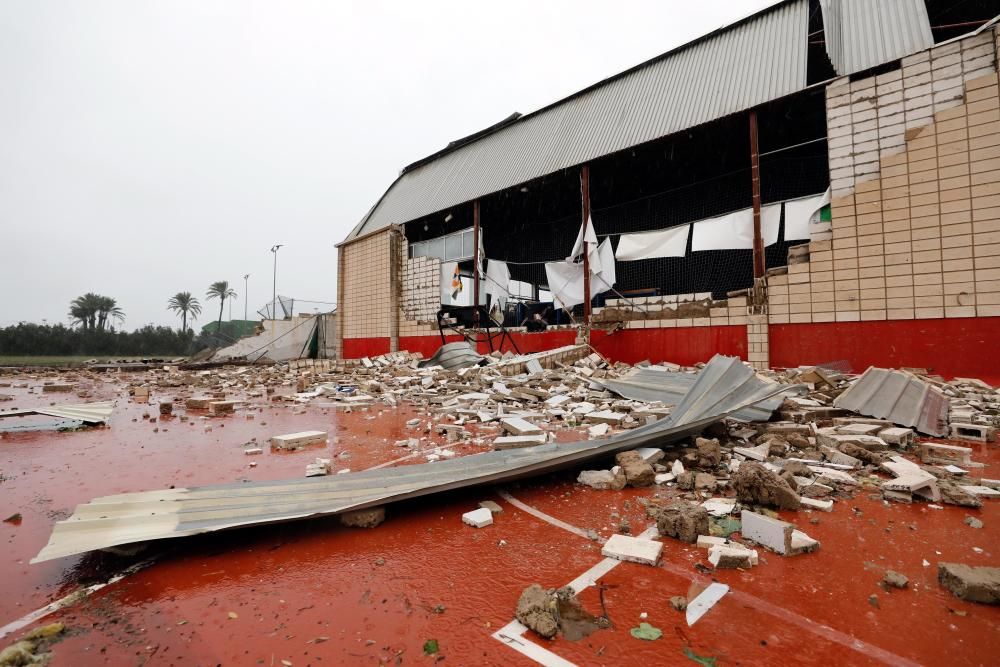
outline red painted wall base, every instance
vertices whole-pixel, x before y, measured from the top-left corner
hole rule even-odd
[[[870,366],[926,368],[945,377],[964,376],[978,377],[988,382],[1000,380],[1000,318],[952,318],[938,319],[769,325],[770,364],[777,368],[846,360],[855,372],[861,372]]]
[[[665,361],[688,365],[706,361],[716,353],[747,358],[746,327],[741,325],[731,326],[646,329],[627,329],[611,334],[596,330],[592,334],[592,345],[600,353],[611,360],[632,363],[648,360],[654,363]],[[576,343],[576,330],[558,330],[538,333],[513,332],[511,336],[521,353],[539,352]],[[344,358],[354,358],[383,354],[389,351],[389,338],[367,338],[363,339],[344,339]],[[442,345],[440,335],[400,337],[400,349],[420,353],[428,358]],[[478,347],[480,354],[490,352],[488,344],[481,343]],[[515,351],[506,341],[499,351]],[[461,336],[447,336],[447,343],[461,340]]]

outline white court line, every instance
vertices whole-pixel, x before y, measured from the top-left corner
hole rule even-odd
[[[497,493],[505,500],[519,509],[552,525],[577,535],[586,539],[590,539],[588,533],[582,529],[562,521],[535,508],[522,502],[503,490],[497,490]]]
[[[574,663],[568,661],[547,649],[524,638],[524,634],[529,629],[515,619],[490,636],[501,642],[544,667],[576,667]]]
[[[1,627],[0,628],[0,638],[21,629],[50,614],[83,599],[107,586],[115,583],[134,573],[152,564],[155,559],[148,559],[127,568],[120,573],[112,577],[106,582],[92,585],[78,590]]]
[[[786,609],[750,594],[730,589],[728,595],[740,603],[773,616],[827,640],[858,652],[868,657],[894,667],[921,667],[920,664]],[[592,585],[621,562],[606,557],[568,584],[577,593]],[[520,650],[523,645],[533,643],[521,635],[512,634],[519,627],[522,634],[528,629],[515,620],[492,636],[525,655],[534,659],[532,655]],[[551,524],[578,535],[580,529],[516,500],[508,493],[499,490],[502,497],[516,506],[530,508],[529,513]],[[693,582],[707,581],[704,577],[692,576],[688,570],[668,561],[662,561],[659,566],[671,573]],[[638,536],[646,538],[655,536],[657,531],[654,525]],[[534,644],[540,650],[557,658],[553,653]],[[544,665],[552,664],[535,660]]]
[[[567,661],[551,651],[533,642],[525,637],[528,628],[515,619],[490,636],[544,667],[576,667],[574,663]],[[595,585],[598,580],[624,561],[611,558],[604,558],[572,581],[567,585],[577,594],[589,587]],[[560,520],[518,500],[506,491],[498,490],[497,493],[505,500],[519,509],[546,522],[576,535],[589,539],[587,532]],[[657,535],[656,526],[651,526],[637,537],[648,539]]]

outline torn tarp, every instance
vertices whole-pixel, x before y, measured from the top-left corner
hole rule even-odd
[[[56,524],[48,543],[32,563],[119,545],[205,533],[257,524],[266,524],[341,513],[461,488],[495,484],[580,465],[588,460],[643,446],[663,446],[689,438],[711,424],[753,403],[760,402],[785,389],[782,385],[766,384],[737,358],[716,356],[712,359],[670,417],[608,438],[570,443],[554,443],[518,449],[487,452],[435,462],[330,476],[274,481],[245,482],[106,496],[78,506],[72,516]]]

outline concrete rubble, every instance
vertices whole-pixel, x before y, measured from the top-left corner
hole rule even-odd
[[[805,387],[806,392],[786,395],[769,421],[723,420],[678,447],[629,450],[593,463],[605,468],[575,471],[575,482],[603,494],[631,487],[648,496],[647,513],[662,536],[697,546],[712,567],[749,569],[762,566],[755,544],[785,557],[815,551],[821,545],[789,520],[789,512],[805,517],[838,512],[855,493],[877,493],[887,503],[944,503],[975,509],[1000,495],[1000,481],[983,477],[976,449],[994,442],[1000,421],[1000,391],[974,378],[948,380],[909,369],[906,382],[924,387],[923,395],[943,399],[950,443],[927,440],[913,425],[894,423],[891,418],[852,413],[838,398],[857,385],[858,377],[817,366],[779,371],[757,371],[771,382]],[[154,402],[165,416],[184,406],[180,421],[252,417],[257,410],[241,401],[245,397],[261,398],[294,411],[307,404],[329,411],[366,412],[373,418],[397,406],[409,403],[418,413],[404,424],[408,437],[394,443],[406,454],[434,461],[456,456],[450,445],[499,450],[552,445],[565,440],[598,440],[669,417],[674,404],[626,399],[609,390],[599,381],[626,376],[635,367],[607,361],[581,345],[530,355],[495,354],[484,357],[481,365],[454,369],[420,365],[421,355],[398,352],[355,361],[303,360],[278,365],[189,370],[177,366],[146,371],[129,385],[134,400]],[[940,583],[962,599],[995,604],[999,598],[995,570],[942,563],[939,572]],[[326,445],[323,455],[305,466],[307,477],[332,474],[338,439],[322,430],[273,435],[268,442],[273,451]],[[604,556],[650,564],[658,563],[664,543],[616,533],[601,547]],[[556,593],[539,588],[517,618],[546,637],[558,632],[558,618],[551,615]],[[343,525],[373,527],[385,520],[383,507],[342,514]],[[461,516],[464,523],[478,527],[491,525],[498,507],[484,505]],[[98,374],[79,371],[72,384],[76,392],[86,392]],[[646,367],[694,374],[700,369],[664,364]],[[248,456],[262,455],[265,449],[254,442],[243,444]],[[884,586],[895,587],[904,579],[893,576]]]

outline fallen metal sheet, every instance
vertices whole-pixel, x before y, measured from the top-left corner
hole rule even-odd
[[[636,369],[627,376],[613,380],[605,379],[597,381],[610,390],[625,398],[647,402],[658,401],[673,405],[679,404],[698,380],[701,373],[690,373],[654,370],[651,366]],[[786,395],[804,394],[808,391],[803,385],[785,386],[784,392],[748,406],[732,414],[732,418],[747,422],[768,421],[775,410],[779,408]]]
[[[474,350],[471,344],[466,341],[457,341],[459,342],[448,343],[439,348],[433,356],[419,363],[419,367],[423,368],[435,366],[440,366],[449,370],[467,368],[483,363],[484,357]]]
[[[460,488],[511,481],[578,465],[586,460],[644,446],[662,446],[688,438],[728,415],[785,389],[784,385],[767,385],[737,359],[717,356],[709,363],[671,417],[606,439],[563,444],[552,443],[528,448],[489,452],[435,462],[332,476],[218,485],[123,494],[99,498],[77,507],[72,517],[56,523],[48,543],[32,561],[33,563],[124,544],[204,533],[244,526],[281,522],[366,508]]]
[[[920,432],[929,435],[943,437],[948,434],[949,399],[934,386],[910,372],[870,367],[855,383],[834,400],[834,406],[879,419],[887,419],[898,425],[914,427]]]
[[[83,404],[57,405],[0,413],[0,418],[14,416],[21,416],[37,414],[66,419],[77,420],[89,424],[95,424],[106,423],[112,414],[114,403],[109,401]]]

